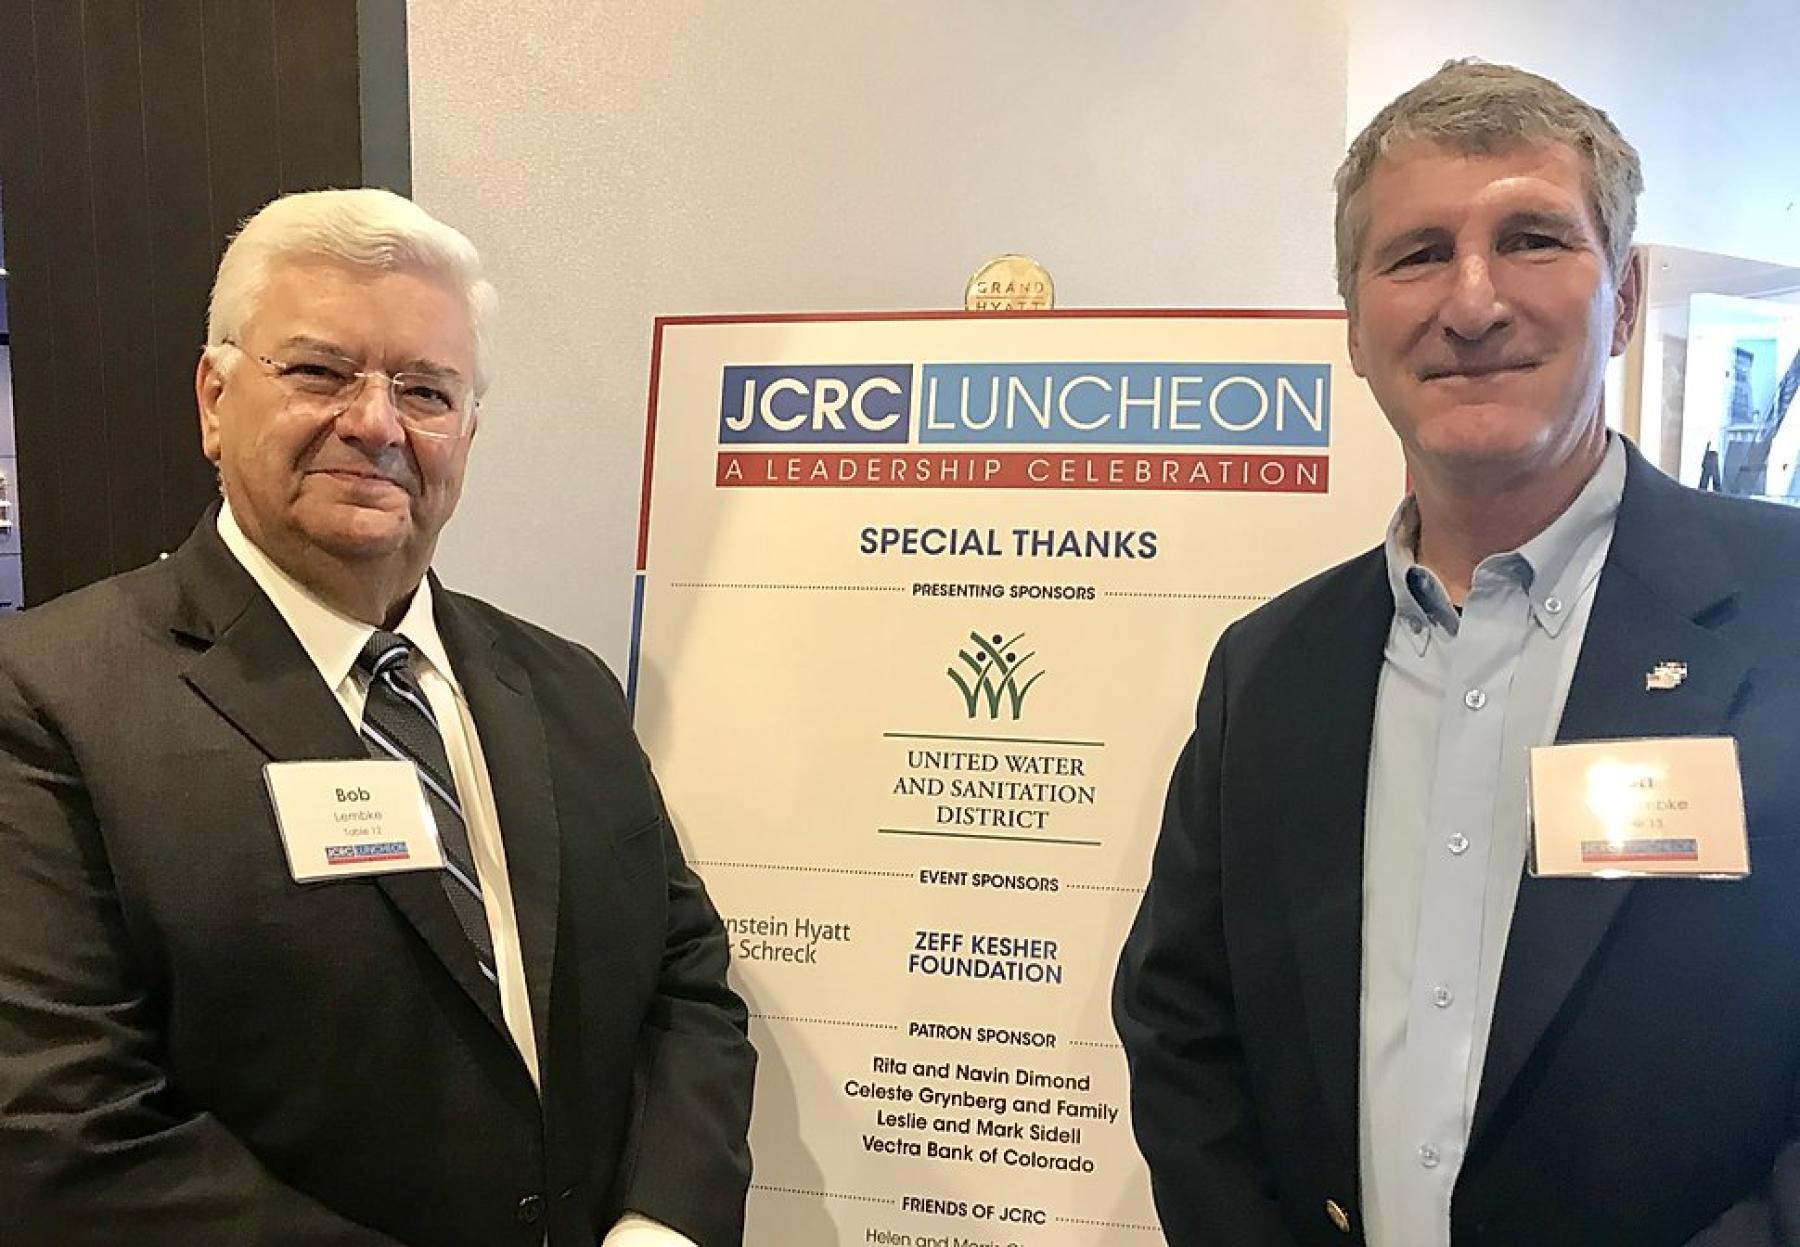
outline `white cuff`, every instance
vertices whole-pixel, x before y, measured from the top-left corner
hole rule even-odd
[[[606,1236],[601,1247],[698,1247],[693,1241],[680,1233],[640,1214],[627,1213]]]

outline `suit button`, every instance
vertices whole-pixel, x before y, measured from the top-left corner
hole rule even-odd
[[[515,1209],[515,1219],[525,1225],[536,1225],[542,1220],[544,1213],[544,1198],[536,1193],[521,1197]]]
[[[1340,1232],[1348,1235],[1351,1231],[1351,1222],[1349,1216],[1343,1207],[1336,1200],[1328,1199],[1325,1203],[1325,1211],[1332,1225]]]

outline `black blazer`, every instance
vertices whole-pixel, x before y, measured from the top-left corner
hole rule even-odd
[[[708,1246],[739,1243],[749,1170],[746,1134],[754,1062],[742,1004],[726,986],[727,940],[700,883],[684,863],[612,676],[591,653],[467,597],[435,588],[438,622],[481,733],[505,844],[543,1083],[541,1103],[436,876],[413,872],[301,885],[292,882],[261,776],[266,761],[364,756],[360,740],[278,612],[223,546],[210,513],[174,557],[40,607],[0,626],[0,1241],[11,1247],[133,1243],[139,1247],[462,1247],[594,1247],[624,1208],[639,1210]]]
[[[1522,880],[1507,946],[1468,1154],[1452,1197],[1454,1242],[1568,1246],[1800,1243],[1800,634],[1800,512],[1683,489],[1631,451],[1622,504],[1559,731],[1560,741],[1629,736],[1734,735],[1740,744],[1753,875],[1745,882]],[[1114,1018],[1131,1064],[1134,1124],[1169,1241],[1177,1247],[1360,1243],[1358,1122],[1363,833],[1372,714],[1393,605],[1379,548],[1297,587],[1228,629],[1214,650],[1198,706],[1196,729],[1175,769],[1149,886],[1120,961]],[[1688,680],[1674,691],[1646,691],[1645,673],[1672,659],[1688,663]],[[1348,1233],[1327,1213],[1328,1199],[1348,1213]]]

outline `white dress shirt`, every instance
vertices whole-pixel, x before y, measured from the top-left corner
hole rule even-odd
[[[502,1010],[508,1029],[534,1083],[541,1086],[538,1057],[522,960],[518,925],[489,772],[469,706],[436,627],[430,580],[420,583],[395,631],[411,643],[414,653],[413,671],[438,723],[461,803],[493,943]],[[227,503],[221,507],[217,527],[225,545],[276,607],[341,705],[352,727],[359,731],[368,690],[355,671],[356,661],[375,628],[334,610],[283,570],[248,538]],[[696,1247],[689,1238],[646,1218],[628,1213],[607,1236],[602,1247]]]

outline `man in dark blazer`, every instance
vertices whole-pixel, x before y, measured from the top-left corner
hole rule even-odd
[[[427,571],[438,534],[456,504],[474,426],[491,292],[468,241],[397,195],[348,190],[279,199],[247,224],[222,262],[197,383],[204,450],[220,469],[224,498],[173,556],[32,610],[0,628],[0,1241],[11,1247],[343,1247],[739,1244],[750,1167],[746,1139],[754,1063],[743,1005],[726,985],[727,942],[717,915],[680,852],[612,674],[588,651],[440,585]],[[379,741],[408,732],[379,708],[438,728],[416,748],[413,816],[442,847],[443,868],[379,873],[345,857],[344,873],[316,881],[290,859],[306,810],[280,806],[264,764],[377,765]]]
[[[1629,248],[1639,178],[1636,157],[1605,116],[1548,81],[1504,67],[1453,63],[1388,106],[1353,145],[1339,176],[1339,270],[1353,359],[1403,442],[1413,489],[1383,546],[1300,585],[1229,628],[1213,650],[1194,732],[1176,766],[1148,888],[1119,965],[1113,1011],[1132,1069],[1134,1123],[1168,1241],[1178,1247],[1367,1243],[1382,1247],[1800,1243],[1800,607],[1800,515],[1678,487],[1603,426],[1603,368],[1628,340],[1643,278]],[[1744,879],[1537,877],[1524,870],[1530,835],[1525,750],[1556,740],[1731,736],[1740,755],[1751,874]]]

